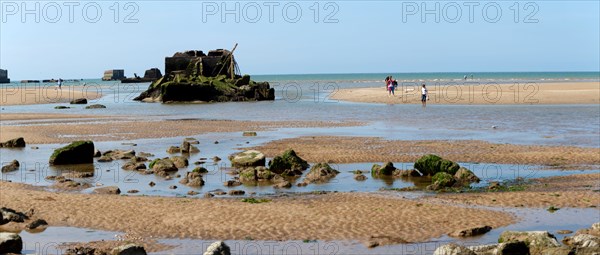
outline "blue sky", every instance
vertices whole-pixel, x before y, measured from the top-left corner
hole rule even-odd
[[[526,2],[504,1],[492,2],[404,1],[277,2],[221,1],[204,2],[196,1],[154,1],[120,2],[115,6],[115,1],[65,2],[2,1],[2,14],[0,26],[0,67],[8,70],[11,79],[84,78],[100,78],[105,69],[125,69],[126,75],[141,74],[148,68],[157,67],[164,70],[164,57],[171,56],[174,52],[192,49],[207,50],[218,48],[231,48],[237,42],[236,57],[243,73],[256,74],[333,73],[528,71],[600,71],[600,5],[598,1],[560,1]],[[222,19],[223,7],[233,11]],[[424,7],[430,11],[422,17]],[[97,9],[103,12],[101,16],[96,15]],[[260,8],[262,16],[255,15]],[[234,19],[239,14],[239,23]],[[439,14],[439,23],[434,19]]]

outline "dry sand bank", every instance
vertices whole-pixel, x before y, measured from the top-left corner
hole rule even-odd
[[[465,85],[443,86],[431,84],[427,84],[430,97],[428,104],[473,104],[477,105],[486,104],[600,104],[600,82],[573,82],[571,83],[536,83],[516,85],[512,84],[474,85]],[[404,86],[398,85],[395,97],[387,97],[388,93],[383,86],[383,81],[382,86],[374,88],[357,88],[341,89],[330,98],[336,100],[371,103],[400,104],[420,104],[421,97],[420,86],[413,84]]]
[[[584,174],[546,178],[534,179],[535,183],[531,185],[526,185],[524,191],[502,192],[467,193],[455,194],[451,193],[445,194],[439,194],[434,197],[428,198],[425,201],[442,201],[446,203],[453,204],[459,203],[467,205],[473,205],[513,207],[526,207],[547,208],[551,206],[558,207],[577,207],[582,208],[593,207],[597,208],[600,207],[600,173],[593,174]]]
[[[528,145],[498,144],[475,140],[458,140],[454,141],[436,140],[415,141],[395,140],[385,140],[380,138],[366,137],[347,137],[321,136],[319,137],[303,137],[278,140],[253,148],[261,151],[271,157],[278,155],[283,151],[289,148],[293,149],[302,157],[311,162],[350,163],[361,162],[414,162],[423,155],[433,153],[454,161],[465,162],[474,162],[520,164],[536,164],[547,165],[560,168],[567,168],[574,165],[600,165],[600,148],[590,148],[567,146],[550,146]]]
[[[92,123],[85,121],[80,122],[67,120],[49,125],[47,123],[22,125],[14,124],[0,124],[0,141],[4,141],[18,137],[24,137],[27,143],[37,144],[56,143],[63,143],[77,140],[88,139],[93,136],[93,141],[115,141],[148,138],[158,138],[182,136],[190,136],[212,132],[262,131],[277,128],[335,127],[362,125],[357,122],[348,122],[304,121],[275,121],[265,122],[243,121],[213,120],[167,120],[149,121],[135,120],[127,121],[122,119],[109,121],[103,120]]]
[[[98,88],[93,86],[87,87],[79,86],[75,87],[71,86],[64,86],[59,90],[56,85],[40,84],[42,85],[30,85],[11,84],[0,87],[0,106],[17,105],[45,104],[66,103],[79,98],[85,98],[89,100],[93,100],[102,97],[101,93],[98,93]]]
[[[514,222],[514,217],[506,213],[495,211],[424,203],[403,199],[364,194],[338,194],[312,195],[284,198],[275,198],[271,202],[256,204],[243,203],[238,199],[212,199],[137,197],[48,192],[22,184],[0,182],[0,200],[3,206],[20,211],[35,210],[35,217],[46,219],[51,226],[71,226],[124,232],[143,237],[214,239],[301,240],[305,239],[332,240],[366,240],[373,236],[387,236],[404,240],[408,242],[419,242],[440,236],[449,232],[478,225],[503,226]]]

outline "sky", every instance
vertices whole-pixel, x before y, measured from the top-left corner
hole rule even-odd
[[[206,51],[219,48],[231,49],[238,42],[235,55],[242,73],[251,74],[452,72],[572,71],[600,71],[600,1],[478,1],[462,2],[440,1],[287,1],[280,2],[220,1],[2,1],[0,29],[0,68],[9,70],[10,79],[100,78],[106,69],[125,69],[126,76],[143,75],[145,69],[157,67],[164,71],[164,58],[176,52],[195,49]]]

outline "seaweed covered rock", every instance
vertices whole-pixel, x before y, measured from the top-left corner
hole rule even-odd
[[[159,175],[160,176],[166,176],[171,172],[176,172],[178,169],[175,165],[173,161],[170,159],[167,158],[163,159],[156,159],[152,161],[149,165],[149,168],[153,170],[155,174]]]
[[[290,173],[296,171],[302,171],[307,169],[310,165],[305,160],[299,157],[293,149],[287,149],[282,155],[274,157],[269,163],[269,169],[273,172],[279,174],[286,172]]]
[[[272,179],[275,175],[275,174],[265,167],[257,167],[253,168],[247,168],[241,171],[239,175],[239,178],[240,182],[245,183],[251,183],[259,181],[267,181]]]
[[[432,178],[432,184],[427,187],[427,189],[433,190],[437,190],[445,188],[452,187],[455,183],[456,181],[453,176],[445,172],[437,172]]]
[[[253,82],[248,75],[241,76],[235,73],[238,67],[231,51],[219,49],[211,51],[207,55],[200,51],[194,50],[176,53],[171,57],[165,58],[165,75],[151,84],[148,89],[133,100],[149,102],[191,102],[195,101],[212,102],[243,101],[251,101],[274,100],[274,89],[270,87],[269,82]]]
[[[378,165],[379,164],[374,164],[371,169],[371,175],[374,177],[383,175],[385,176],[389,176],[393,175],[393,174],[396,169],[393,164],[394,163],[388,162],[382,166]]]
[[[335,177],[335,176],[340,172],[330,167],[332,166],[326,163],[318,163],[312,167],[306,176],[303,182],[306,183],[321,183],[326,182]]]
[[[244,167],[248,167],[265,166],[266,159],[264,154],[259,151],[253,150],[249,150],[233,155],[232,154],[229,158],[231,162],[233,167],[238,167],[236,168]]]
[[[23,137],[19,137],[19,138],[12,139],[5,142],[0,142],[0,148],[22,148],[26,147],[26,143]]]
[[[553,235],[546,231],[503,231],[499,237],[498,243],[513,242],[523,241],[530,249],[531,253],[536,254],[540,252],[545,249],[552,248],[560,247],[560,244]]]
[[[456,163],[452,161],[445,159],[433,154],[423,156],[414,163],[414,168],[420,171],[423,175],[427,175],[432,176],[439,172],[445,172],[453,175],[459,170],[460,166]]]
[[[81,164],[88,163],[93,163],[94,149],[94,145],[92,141],[76,141],[64,147],[55,150],[51,156],[49,160],[49,164],[52,165]]]
[[[458,171],[454,174],[454,177],[457,182],[458,183],[462,185],[467,185],[471,183],[476,183],[480,182],[480,179],[471,171],[470,170],[463,167],[460,167]]]
[[[204,181],[202,178],[202,177],[201,173],[197,172],[187,172],[186,176],[180,180],[180,183],[188,186],[195,187],[199,187],[204,185]]]

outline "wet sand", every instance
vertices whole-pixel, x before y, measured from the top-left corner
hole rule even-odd
[[[366,137],[355,137],[313,136],[278,140],[254,148],[272,157],[289,148],[293,148],[301,157],[311,162],[350,163],[361,162],[414,162],[423,155],[433,153],[453,161],[466,162],[521,164],[531,164],[546,165],[562,169],[583,165],[600,165],[600,148],[591,148],[568,146],[547,146],[531,145],[497,144],[475,140],[458,140],[454,141],[444,140],[412,140],[408,141],[402,140],[385,140],[380,138]]]
[[[91,120],[79,121],[84,116],[76,116],[72,117],[59,120],[53,120],[51,125],[46,121],[38,123],[27,122],[27,125],[22,125],[18,122],[0,125],[0,141],[4,141],[18,137],[24,137],[26,142],[34,144],[62,143],[91,138],[95,141],[116,141],[149,138],[159,138],[197,135],[212,132],[227,132],[262,131],[277,128],[335,127],[352,126],[362,125],[356,122],[298,121],[239,121],[217,120],[138,120],[124,117],[112,118],[108,122],[105,117],[97,117],[98,121]],[[47,117],[42,115],[38,120],[42,120]]]
[[[275,198],[268,203],[252,204],[241,202],[239,198],[226,199],[218,198],[207,199],[142,197],[49,192],[23,184],[0,182],[0,200],[3,206],[15,209],[19,211],[35,210],[35,217],[45,219],[52,226],[71,226],[124,232],[141,237],[215,239],[238,240],[246,239],[263,240],[367,240],[374,236],[385,236],[391,239],[409,242],[420,242],[471,226],[488,225],[495,227],[504,226],[515,222],[514,217],[507,213],[496,211],[434,204],[378,195],[351,193],[337,193],[321,195],[294,196],[286,198]]]
[[[85,98],[89,100],[93,100],[101,97],[102,95],[97,93],[97,88],[93,87],[88,88],[81,86],[74,87],[72,86],[64,86],[59,90],[56,85],[41,84],[39,85],[34,85],[8,84],[10,85],[5,85],[0,88],[0,106],[17,105],[46,104],[63,103],[67,103],[75,99],[81,98]]]
[[[461,82],[453,86],[443,86],[432,84],[426,84],[431,97],[427,104],[473,104],[477,105],[488,104],[600,104],[600,82],[545,83],[516,84],[496,84],[466,85]],[[421,92],[419,84],[399,85],[393,97],[388,97],[388,93],[381,82],[383,86],[374,88],[363,88],[341,89],[329,99],[356,102],[392,104],[421,104]]]
[[[558,207],[570,207],[583,208],[592,207],[596,208],[600,207],[600,173],[593,174],[581,174],[575,175],[534,179],[535,183],[530,185],[526,185],[524,191],[498,192],[468,193],[454,194],[456,193],[439,194],[434,197],[428,198],[425,201],[442,201],[446,203],[455,205],[457,204],[490,206],[497,207],[520,207],[547,208],[551,206]]]

